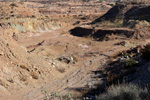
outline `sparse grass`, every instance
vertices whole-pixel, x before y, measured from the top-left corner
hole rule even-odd
[[[137,64],[137,61],[133,59],[128,59],[130,60],[127,60],[125,64],[125,68],[129,68],[134,67],[135,64]]]
[[[82,100],[78,98],[75,98],[72,94],[68,94],[62,95],[57,92],[54,92],[50,93],[46,90],[42,88],[41,91],[43,94],[44,92],[44,98],[42,99],[47,100]]]
[[[140,95],[139,97],[140,94],[146,92],[137,86],[132,84],[122,84],[124,85],[113,86],[115,85],[112,86],[107,89],[107,93],[101,94],[98,96],[97,95],[97,100],[141,100]],[[141,99],[144,100],[146,99]]]
[[[129,57],[131,55],[129,53],[125,53],[124,55],[125,57]]]
[[[123,21],[117,21],[117,20],[113,22],[109,21],[102,21],[101,25],[106,26],[121,27],[123,26]]]
[[[47,90],[43,88],[43,85],[41,88],[41,93],[45,94],[44,95],[44,100],[49,100],[50,98],[49,99],[50,93],[49,95]]]

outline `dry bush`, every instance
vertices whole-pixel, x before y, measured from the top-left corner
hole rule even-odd
[[[82,90],[81,93],[82,96],[86,95],[88,92],[88,90]]]
[[[107,93],[101,94],[98,96],[97,95],[97,100],[141,100],[140,95],[141,94],[145,94],[145,91],[147,90],[143,90],[137,86],[132,84],[124,84],[122,85],[114,86],[114,85],[110,87],[107,89]],[[147,100],[143,98],[142,100]]]
[[[107,21],[103,20],[101,24],[101,25],[106,26],[111,26],[118,27],[122,27],[123,25],[123,20],[120,21],[118,18],[117,20],[113,22],[109,21]]]
[[[133,59],[128,59],[130,60],[127,60],[125,64],[125,68],[130,68],[134,67],[135,64],[137,64],[137,61]]]
[[[147,90],[147,92],[144,92],[139,95],[141,99],[142,100],[150,100],[150,84],[148,84],[146,88]]]
[[[113,73],[109,73],[106,78],[107,83],[111,83],[118,79],[119,75],[118,77],[117,75]]]
[[[73,61],[78,62],[78,58],[77,57],[72,55]]]

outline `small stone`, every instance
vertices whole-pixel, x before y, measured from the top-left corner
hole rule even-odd
[[[0,52],[0,56],[3,56],[5,54],[2,52]]]
[[[27,69],[29,68],[25,65],[21,65],[19,66],[23,69]]]

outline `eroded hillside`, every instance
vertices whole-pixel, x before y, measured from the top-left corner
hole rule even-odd
[[[26,7],[19,3],[1,3],[1,13],[0,11],[1,16],[0,31],[1,29],[0,36],[0,49],[1,55],[0,53],[1,59],[0,57],[1,63],[0,61],[1,67],[0,80],[1,88],[0,93],[1,91],[1,99],[14,100],[19,99],[28,92],[34,88],[39,88],[51,80],[53,80],[63,76],[60,72],[56,70],[57,69],[52,66],[56,66],[55,63],[59,66],[66,66],[66,65],[56,60],[48,59],[46,57],[38,55],[29,50],[29,52],[25,46],[18,45],[17,40],[24,38],[31,37],[35,34],[33,32],[43,32],[45,31],[58,29],[65,26],[70,25],[65,22],[60,23],[60,22],[53,21],[49,20],[43,15],[38,12],[38,10]],[[33,34],[27,34],[28,32],[32,32]]]

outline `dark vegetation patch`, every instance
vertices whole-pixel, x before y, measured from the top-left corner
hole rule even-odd
[[[149,86],[145,89],[140,88],[138,85],[128,84],[122,84],[120,85],[114,85],[108,88],[106,93],[99,95],[96,100],[149,100],[150,96],[150,92],[148,91],[150,91],[150,87]]]

